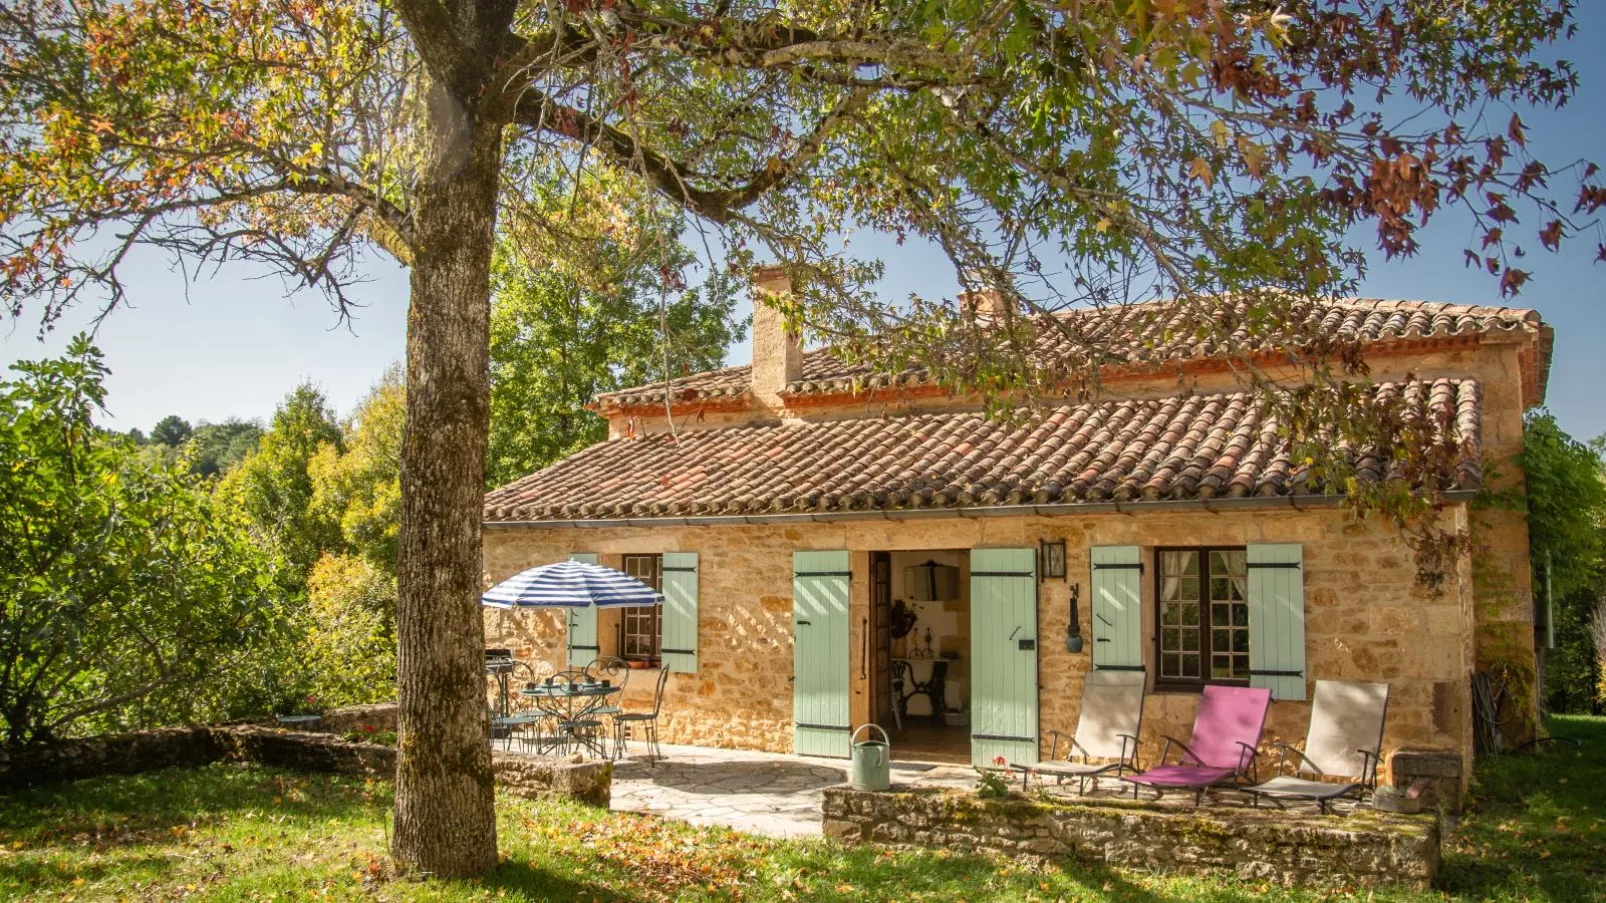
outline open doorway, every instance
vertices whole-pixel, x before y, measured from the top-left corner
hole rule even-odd
[[[926,550],[870,553],[870,701],[872,718],[890,734],[893,760],[908,761],[968,763],[971,758],[969,718],[970,691],[970,609],[967,553],[963,550]]]

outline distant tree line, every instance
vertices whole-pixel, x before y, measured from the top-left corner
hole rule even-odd
[[[137,428],[130,430],[127,436],[143,449],[147,457],[158,457],[168,462],[176,461],[182,453],[189,453],[188,470],[198,476],[217,477],[240,462],[256,447],[263,433],[263,426],[257,421],[232,418],[217,424],[202,422],[193,428],[188,421],[176,415],[168,415],[160,420],[147,435]]]

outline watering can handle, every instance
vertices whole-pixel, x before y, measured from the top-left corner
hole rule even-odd
[[[859,734],[868,728],[873,728],[881,734],[883,742],[885,742],[890,750],[890,738],[886,731],[877,724],[873,722],[867,722],[854,731],[850,739],[850,745],[857,742]]]

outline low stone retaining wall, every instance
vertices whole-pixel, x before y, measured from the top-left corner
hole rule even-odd
[[[192,767],[207,764],[223,758],[228,747],[217,739],[220,729],[207,727],[175,727],[132,733],[96,736],[69,740],[47,746],[10,750],[0,746],[0,790],[46,782],[107,774],[132,774],[172,767]]]
[[[0,748],[0,791],[39,784],[111,774],[131,774],[173,767],[198,767],[221,761],[240,761],[311,772],[375,775],[388,779],[395,773],[396,749],[378,744],[348,742],[330,733],[289,731],[254,725],[229,726],[172,728],[133,733],[82,738],[12,754]],[[553,796],[607,808],[611,799],[612,763],[607,761],[571,762],[565,759],[525,757],[493,752],[492,765],[496,781],[509,793],[528,798]]]
[[[1438,871],[1440,839],[1435,816],[1401,816],[1367,812],[1344,816],[1306,816],[1283,811],[1184,809],[1120,800],[1090,802],[1031,799],[1017,795],[985,801],[971,793],[937,789],[879,793],[832,787],[824,791],[824,833],[843,841],[995,852],[1011,856],[1068,859],[1176,874],[1232,874],[1248,880],[1277,882],[1283,885],[1364,886],[1400,885],[1425,891]]]
[[[381,703],[368,705],[349,706],[330,710],[322,713],[321,721],[306,729],[315,731],[334,733],[345,733],[353,731],[383,733],[397,731],[397,712],[395,703]]]

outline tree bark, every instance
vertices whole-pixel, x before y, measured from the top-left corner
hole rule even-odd
[[[430,87],[423,139],[425,166],[416,196],[407,347],[406,425],[402,447],[402,512],[398,554],[398,740],[393,857],[404,870],[446,877],[474,876],[495,866],[497,858],[494,800],[483,671],[481,519],[489,414],[489,271],[494,238],[501,137],[499,124],[483,121],[437,84]]]

